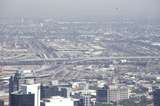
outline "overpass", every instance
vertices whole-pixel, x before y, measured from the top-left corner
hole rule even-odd
[[[83,65],[88,64],[101,64],[105,63],[112,62],[115,60],[122,62],[122,61],[125,62],[129,61],[132,62],[147,62],[156,61],[160,61],[160,56],[130,56],[126,57],[92,57],[76,58],[58,58],[42,59],[24,59],[26,60],[22,59],[23,60],[19,59],[2,59],[0,60],[0,64],[1,66],[18,65],[35,65],[52,64],[62,64],[66,65],[73,64],[79,64]],[[126,61],[123,61],[124,60]]]

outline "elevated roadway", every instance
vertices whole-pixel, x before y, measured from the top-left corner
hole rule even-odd
[[[132,56],[128,57],[95,57],[79,58],[58,58],[42,59],[27,59],[23,60],[19,59],[14,60],[10,59],[2,59],[0,60],[0,64],[1,66],[18,65],[35,65],[52,64],[62,64],[66,65],[71,64],[83,64],[81,65],[90,64],[100,64],[110,62],[116,60],[121,62],[125,62],[130,61],[130,62],[134,61],[135,63],[135,61],[140,62],[147,62],[156,61],[160,61],[160,56]]]

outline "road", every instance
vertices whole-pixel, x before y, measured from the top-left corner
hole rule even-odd
[[[137,61],[141,62],[156,61],[160,61],[160,56],[132,56],[134,57],[130,56],[132,57],[96,57],[80,58],[72,58],[74,59],[68,58],[58,58],[42,59],[30,59],[20,60],[21,59],[14,60],[0,60],[0,64],[1,66],[14,65],[36,65],[51,64],[65,64],[63,65],[72,64],[99,64],[104,63],[108,61],[108,62],[110,61],[117,60],[119,61],[126,60],[126,62],[129,61]]]

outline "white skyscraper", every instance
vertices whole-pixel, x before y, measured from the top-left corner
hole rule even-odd
[[[40,84],[24,84],[26,85],[22,85],[21,88],[22,92],[27,93],[25,94],[29,94],[30,93],[35,95],[35,98],[34,96],[35,99],[34,98],[35,101],[34,105],[35,104],[34,106],[40,106]]]
[[[43,106],[74,106],[74,101],[70,98],[66,98],[58,96],[53,96],[55,97],[52,97],[43,101]]]

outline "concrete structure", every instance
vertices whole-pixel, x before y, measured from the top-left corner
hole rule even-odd
[[[74,106],[74,101],[70,98],[66,98],[58,96],[53,96],[55,97],[52,97],[43,101],[41,104],[43,105],[41,106]]]
[[[116,102],[120,100],[128,99],[129,97],[129,89],[127,87],[115,85],[110,85],[108,90],[106,91],[108,91],[108,95],[107,96],[108,100],[106,101],[110,102],[113,101],[111,102]]]
[[[123,86],[119,88],[120,98],[118,99],[122,100],[130,98],[129,97],[129,89],[126,87]]]
[[[107,94],[108,98],[107,96],[108,100],[106,101],[111,102],[111,101],[115,102],[121,99],[119,97],[120,94],[119,93],[118,86],[112,85],[110,85],[108,91],[108,96]]]
[[[133,61],[135,61],[139,62],[137,61],[142,60],[144,61],[140,62],[141,63],[147,62],[149,60],[156,61],[160,59],[160,56],[135,56],[125,57],[121,56],[123,57],[98,57],[82,58],[76,58],[72,59],[68,58],[57,58],[41,59],[31,59],[17,60],[13,59],[7,60],[8,59],[4,60],[5,59],[1,60],[0,61],[0,65],[3,66],[18,65],[36,65],[51,64],[60,64],[65,63],[66,65],[69,64],[83,64],[81,65],[86,64],[98,64],[107,63],[107,61],[119,60],[120,61],[125,62],[121,60],[126,60],[126,64],[128,60],[135,62]]]

